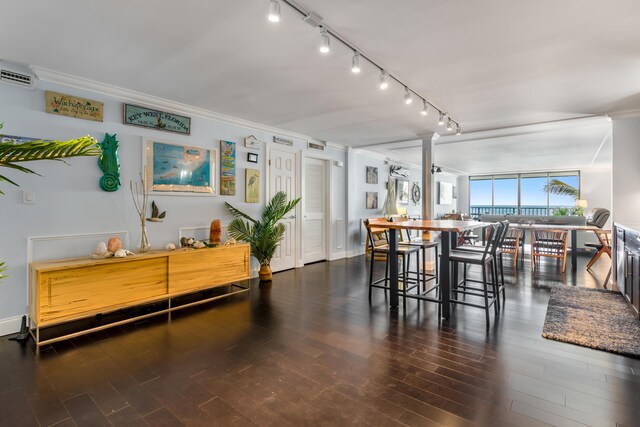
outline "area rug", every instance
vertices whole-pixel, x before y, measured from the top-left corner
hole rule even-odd
[[[632,357],[640,358],[640,322],[636,313],[620,293],[602,290],[568,287],[558,288],[554,287],[551,292],[542,336],[548,339],[565,342]]]

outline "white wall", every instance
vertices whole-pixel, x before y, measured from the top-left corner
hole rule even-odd
[[[384,155],[360,149],[349,149],[348,154],[348,178],[347,193],[348,201],[347,206],[349,222],[347,235],[348,243],[348,255],[353,257],[365,253],[366,235],[361,220],[368,218],[381,217],[386,194],[386,185],[390,168],[389,164],[397,164],[392,161],[387,161]],[[410,171],[408,179],[411,188],[415,181],[421,187],[421,168],[401,165]],[[366,184],[366,170],[367,166],[378,167],[378,184]],[[366,192],[378,192],[378,209],[366,209]],[[408,205],[397,205],[407,209],[407,215],[421,215],[421,203],[415,205],[411,199]],[[424,190],[421,196],[424,197]]]
[[[435,218],[440,218],[444,214],[450,213],[453,211],[458,212],[458,204],[459,192],[458,194],[458,198],[452,200],[452,204],[444,205],[440,204],[439,197],[439,192],[440,182],[446,182],[450,183],[454,186],[456,186],[456,191],[459,190],[457,175],[444,172],[434,174],[433,206]]]
[[[612,184],[613,190],[612,211],[613,221],[633,227],[637,226],[640,222],[640,118],[617,119],[613,120],[613,150]]]
[[[34,162],[30,166],[43,176],[24,174],[4,168],[0,172],[20,184],[20,189],[3,181],[0,187],[6,194],[0,197],[3,219],[0,223],[0,257],[10,266],[9,277],[0,283],[0,336],[18,330],[20,316],[27,313],[27,239],[36,236],[55,236],[122,231],[129,232],[130,248],[135,249],[140,239],[139,220],[131,199],[129,181],[137,180],[142,168],[142,142],[147,138],[200,147],[216,149],[219,157],[219,141],[223,139],[237,143],[237,195],[208,197],[172,196],[151,197],[167,215],[163,223],[147,223],[147,229],[152,248],[161,248],[168,242],[177,242],[179,227],[208,227],[212,219],[221,219],[224,226],[231,218],[224,206],[225,200],[252,214],[258,214],[264,204],[266,185],[265,161],[266,151],[264,142],[258,150],[244,148],[243,139],[252,134],[262,141],[271,141],[274,134],[216,120],[192,117],[192,135],[187,136],[122,125],[122,100],[99,94],[37,81],[37,90],[33,91],[0,83],[0,122],[4,122],[3,134],[49,139],[69,139],[89,134],[101,141],[106,133],[116,133],[120,144],[119,152],[122,188],[110,194],[99,189],[98,181],[102,174],[94,158],[76,158],[68,160],[69,166],[59,162]],[[53,90],[104,102],[104,122],[94,122],[44,113],[44,90]],[[332,163],[332,211],[331,224],[332,236],[331,259],[345,254],[346,197],[345,193],[346,167],[337,167]],[[61,258],[71,256],[89,256],[99,238],[81,240],[58,239],[55,246]],[[261,204],[244,204],[244,169],[249,167],[261,169]],[[329,147],[323,154],[332,160],[346,162],[346,152]],[[22,188],[35,191],[35,204],[22,204]],[[259,164],[248,163],[245,158],[248,151],[259,153]],[[294,139],[294,147],[306,151],[306,140]]]

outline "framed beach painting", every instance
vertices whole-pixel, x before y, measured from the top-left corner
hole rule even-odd
[[[220,195],[236,195],[236,143],[222,140],[220,142],[220,158],[221,162],[220,171]]]
[[[245,203],[259,203],[260,199],[260,170],[247,168],[245,171]]]
[[[409,181],[402,179],[396,179],[396,199],[398,204],[409,204]]]
[[[215,195],[215,190],[216,150],[181,145],[173,143],[147,140],[144,146],[146,179],[149,191],[155,194]]]

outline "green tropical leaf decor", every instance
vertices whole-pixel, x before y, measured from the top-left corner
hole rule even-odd
[[[577,199],[579,195],[578,189],[560,180],[556,179],[551,179],[549,183],[544,186],[544,191],[550,194],[571,196]]]
[[[260,275],[260,280],[271,280],[270,262],[274,255],[278,245],[284,236],[286,230],[285,225],[279,222],[288,213],[300,202],[300,197],[288,202],[286,192],[277,192],[264,208],[259,219],[255,219],[226,202],[229,212],[235,217],[228,226],[228,233],[230,237],[250,243],[251,247],[251,253],[261,264]]]
[[[41,160],[58,160],[64,162],[64,158],[83,156],[99,156],[102,152],[96,140],[91,135],[80,138],[67,141],[47,141],[39,140],[16,144],[12,142],[0,142],[0,167],[4,167],[26,173],[39,175],[38,173],[18,163]],[[0,183],[5,182],[17,186],[18,184],[4,175],[0,174]],[[7,276],[3,274],[7,268],[4,262],[0,261],[0,280]],[[0,130],[4,124],[0,123]],[[0,195],[5,193],[0,190]]]

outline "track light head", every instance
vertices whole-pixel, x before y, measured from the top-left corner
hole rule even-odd
[[[438,125],[443,126],[445,122],[444,120],[445,116],[446,115],[442,112],[440,112],[439,115]]]
[[[406,105],[408,105],[412,103],[413,101],[411,94],[411,93],[408,88],[408,87],[405,86],[405,91],[404,100]]]
[[[361,69],[360,64],[360,56],[359,52],[354,52],[354,54],[352,60],[352,66],[351,71],[356,74],[360,73]]]
[[[437,166],[434,164],[432,164],[431,167],[431,173],[433,174],[438,173],[442,173],[442,168],[441,166]]]
[[[456,135],[461,135],[462,131],[460,126],[458,124],[457,129]]]
[[[388,84],[387,73],[385,70],[381,70],[381,73],[379,79],[379,88],[382,90],[384,90],[388,88]]]
[[[321,53],[329,53],[330,51],[330,40],[329,35],[326,29],[323,28],[321,31],[321,42],[320,47],[319,49]]]
[[[426,116],[428,115],[428,107],[426,101],[427,100],[423,100],[423,109],[421,111],[421,115]]]
[[[448,117],[447,124],[447,131],[452,131],[453,128],[452,127],[451,119],[449,118]]]
[[[269,21],[276,23],[280,21],[280,4],[278,0],[271,0],[270,2],[268,18]]]

